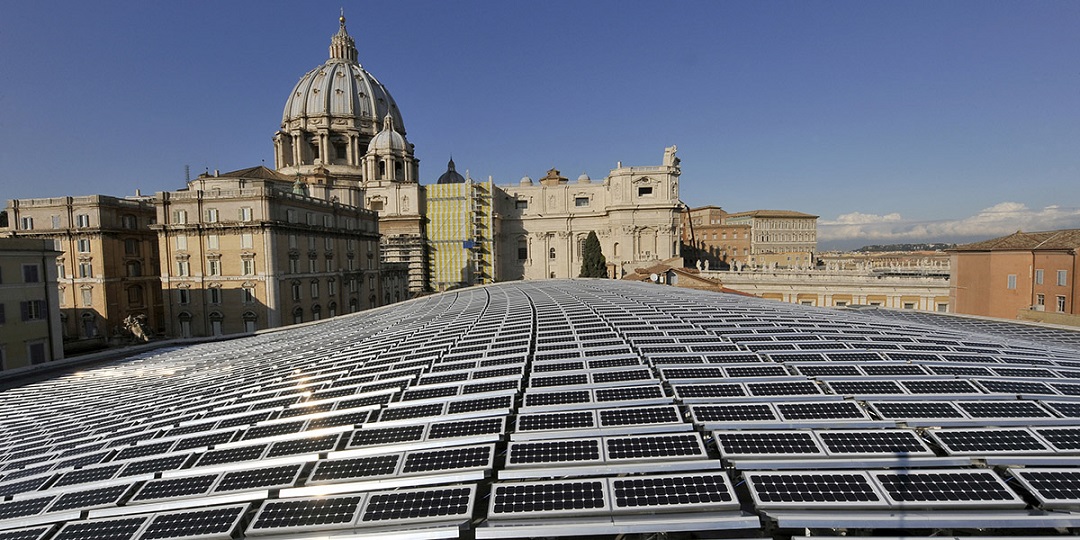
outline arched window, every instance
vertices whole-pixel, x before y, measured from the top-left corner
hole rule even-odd
[[[620,256],[620,243],[616,242],[613,247],[613,257],[616,258]]]
[[[321,307],[317,304],[312,307],[312,320],[316,320],[316,321],[321,319]]]
[[[554,247],[550,247],[552,248],[549,248],[549,259],[556,259],[556,250]]]
[[[138,261],[128,261],[126,264],[126,272],[128,277],[142,277],[141,263]]]
[[[351,298],[349,301],[349,309],[350,313],[355,313],[355,312],[359,311],[359,303],[357,298]]]
[[[215,336],[219,336],[223,335],[223,322],[224,316],[219,312],[210,312],[209,318],[210,320],[210,325],[211,335]]]
[[[298,307],[293,310],[292,314],[293,318],[293,324],[303,323],[303,309],[300,307]]]
[[[187,338],[192,337],[191,323],[192,317],[188,312],[179,313],[178,319],[180,330],[180,337]]]
[[[337,306],[336,302],[331,302],[328,306],[328,317],[336,317],[337,315]]]
[[[98,333],[98,330],[96,322],[96,316],[92,313],[83,313],[81,316],[82,330],[83,336],[87,338],[97,337]]]
[[[257,329],[257,314],[251,311],[248,311],[243,313],[242,317],[244,322],[244,331],[247,333],[254,333]]]

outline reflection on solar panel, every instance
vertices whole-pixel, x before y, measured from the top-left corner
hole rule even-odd
[[[743,297],[609,280],[523,281],[458,290],[307,325],[253,336],[152,350],[0,388],[0,540],[210,539],[347,537],[489,538],[684,534],[688,537],[780,537],[799,529],[834,538],[843,534],[948,536],[975,531],[996,537],[1074,533],[1080,502],[1080,425],[1080,339],[1073,333],[1027,325],[878,310],[817,309]]]

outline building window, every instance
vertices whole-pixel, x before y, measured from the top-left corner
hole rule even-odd
[[[177,293],[178,303],[182,305],[186,305],[190,303],[190,290],[185,288],[180,288],[182,289],[177,289]]]
[[[642,186],[638,188],[637,193],[639,197],[651,197],[653,194],[653,186]]]
[[[177,275],[185,277],[189,276],[190,270],[189,261],[177,261]]]
[[[1037,294],[1036,299],[1036,305],[1039,306],[1045,306],[1045,295],[1043,294]]]
[[[210,208],[206,210],[206,221],[209,223],[214,223],[218,222],[218,210],[214,208]]]
[[[575,197],[575,207],[589,207],[589,197]]]
[[[946,303],[938,303],[936,307],[937,311],[943,313],[947,313],[948,311],[948,304]]]
[[[141,286],[136,285],[128,288],[128,303],[131,305],[142,305],[143,301],[143,290]]]
[[[187,214],[186,210],[177,210],[173,212],[173,222],[176,224],[187,224]]]
[[[312,251],[316,249],[316,238],[313,236],[309,236],[308,235],[307,240],[308,249]]]
[[[1017,285],[1017,276],[1014,274],[1009,274],[1007,277],[1007,288],[1012,290],[1016,289]]]
[[[291,294],[293,301],[297,301],[301,300],[301,288],[299,282],[293,282],[291,285]]]
[[[33,218],[28,216],[20,218],[21,230],[33,230]]]
[[[310,284],[310,288],[311,298],[319,298],[319,283],[317,280],[313,280]]]
[[[2,325],[6,323],[6,313],[4,304],[0,303],[0,325]]]
[[[30,301],[20,302],[20,308],[22,317],[21,320],[25,322],[30,321],[43,320],[47,318],[46,311],[46,304],[44,300],[32,300]]]
[[[250,312],[243,313],[245,332],[248,333],[254,333],[257,329],[257,322],[256,324],[257,317],[254,313]]]
[[[59,215],[51,215],[51,221],[52,229],[61,229],[61,219]],[[2,225],[6,227],[6,224]]]
[[[45,341],[36,341],[27,343],[27,352],[29,361],[31,365],[44,364],[47,360],[45,350]]]
[[[1057,270],[1057,286],[1067,286],[1067,270]]]
[[[220,260],[212,259],[208,261],[208,275],[213,276],[221,276],[221,264]]]
[[[58,262],[56,265],[58,279],[66,279],[66,271],[65,266],[63,262]]]
[[[317,271],[317,259],[315,258],[309,258],[309,273],[316,273]]]
[[[328,294],[332,296],[337,294],[337,290],[336,281],[332,279],[328,281]]]
[[[1062,295],[1058,295],[1056,298],[1057,308],[1057,312],[1062,313],[1066,312],[1066,297]]]
[[[215,235],[211,234],[213,235],[208,235],[207,240],[208,249],[215,250],[220,250],[220,239],[219,235]]]
[[[297,249],[298,245],[298,242],[297,235],[291,233],[288,237],[288,247],[291,249]]]
[[[77,249],[79,253],[90,253],[91,249],[91,245],[89,239],[82,238],[77,240]]]
[[[125,255],[130,256],[138,256],[140,253],[140,242],[138,239],[128,238],[124,242]]]
[[[238,212],[238,216],[240,221],[245,222],[249,222],[253,220],[252,207],[241,207]]]
[[[81,296],[82,306],[89,307],[93,305],[93,296],[91,288],[82,288],[81,291]]]
[[[241,234],[241,249],[253,249],[253,235],[249,233]]]
[[[79,272],[79,278],[92,278],[93,276],[92,267],[91,263],[87,262],[82,262],[78,264]]]
[[[187,313],[183,313],[179,315],[178,320],[180,327],[180,336],[184,338],[188,338],[192,337],[191,324],[191,315]]]
[[[87,214],[77,214],[76,217],[76,226],[80,228],[85,228],[90,226],[90,216]]]
[[[215,336],[219,336],[223,335],[223,315],[218,312],[212,312],[210,315],[211,334]]]
[[[302,308],[297,307],[293,312],[293,324],[298,324],[303,322],[303,312]]]
[[[298,266],[298,257],[290,257],[289,262],[289,273],[294,274],[299,273]]]
[[[243,302],[249,304],[255,302],[256,298],[255,288],[252,286],[246,286],[242,288],[243,298]]]
[[[129,261],[126,265],[126,273],[128,277],[141,277],[141,263],[138,261]]]
[[[254,261],[249,258],[243,258],[242,261],[242,275],[249,276],[254,274]]]
[[[552,248],[549,248],[549,259],[556,259],[556,250],[553,246]]]
[[[213,287],[208,289],[209,293],[209,304],[220,304],[222,301],[222,292],[221,288],[217,287]]]
[[[1044,284],[1044,269],[1036,269],[1034,277],[1035,284],[1040,285]]]
[[[188,250],[188,245],[187,236],[181,235],[176,237],[176,250]]]
[[[517,199],[516,201],[515,199],[515,209],[523,210],[528,208],[528,201],[526,200]]]
[[[320,320],[321,318],[321,307],[318,305],[314,305],[312,308],[312,320]]]
[[[286,216],[288,223],[297,223],[297,211],[294,209],[286,209]]]
[[[137,229],[137,220],[136,216],[132,215],[123,215],[121,219],[122,227],[126,229]]]
[[[24,283],[36,283],[40,282],[40,270],[38,264],[24,264],[22,267]]]
[[[333,259],[329,257],[325,259],[325,271],[329,273],[334,271],[333,260]]]
[[[916,305],[915,303],[911,302],[906,302],[904,303],[903,304],[903,309],[915,309]]]

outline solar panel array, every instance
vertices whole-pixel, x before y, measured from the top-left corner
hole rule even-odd
[[[819,309],[667,287],[601,280],[508,283],[451,292],[315,324],[236,339],[158,349],[0,391],[0,540],[248,538],[356,537],[497,538],[698,532],[730,537],[784,536],[796,528],[830,534],[883,530],[939,535],[959,530],[994,536],[1071,534],[1080,526],[1080,349],[1073,333],[1014,325]]]

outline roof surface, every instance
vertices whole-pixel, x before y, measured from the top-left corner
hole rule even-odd
[[[723,538],[788,538],[807,529],[824,536],[949,536],[966,533],[1003,537],[1068,535],[1080,524],[1080,348],[1070,332],[971,320],[952,326],[949,318],[889,320],[877,310],[835,310],[610,279],[506,283],[454,291],[329,320],[238,339],[157,350],[0,391],[0,539],[282,538],[487,538],[633,535],[677,531]]]
[[[1052,250],[1075,249],[1080,248],[1080,229],[1066,229],[1062,230],[1025,233],[1020,231],[1006,236],[979,242],[957,246],[954,251],[993,251],[1030,250]]]
[[[752,211],[748,211],[733,213],[729,213],[727,217],[729,218],[749,216],[756,217],[787,217],[810,218],[817,218],[820,216],[789,210],[754,210]]]

